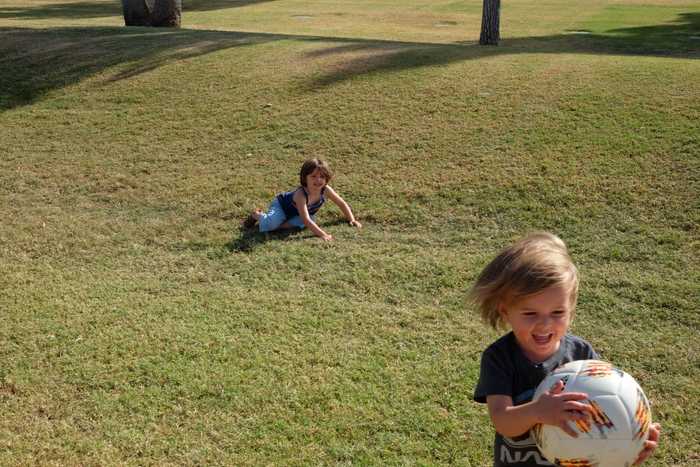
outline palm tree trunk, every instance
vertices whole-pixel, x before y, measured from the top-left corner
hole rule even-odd
[[[166,27],[180,27],[181,22],[182,0],[122,0],[123,13],[126,26],[143,26]]]
[[[148,4],[147,0],[122,0],[123,15],[126,26],[151,26],[150,16],[151,17],[152,4]]]
[[[154,9],[152,15],[152,25],[158,27],[172,27],[179,28],[181,23],[181,15],[182,5],[181,0],[155,0]]]
[[[498,45],[500,38],[500,33],[499,29],[500,25],[500,0],[483,0],[483,9],[480,42],[481,45]]]

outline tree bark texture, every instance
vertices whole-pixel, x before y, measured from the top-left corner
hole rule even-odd
[[[500,38],[500,0],[483,0],[483,6],[482,21],[480,39],[480,45],[498,45]]]
[[[142,26],[165,27],[180,27],[181,22],[182,0],[122,0],[123,13],[126,26]]]
[[[125,24],[127,26],[150,26],[150,12],[153,4],[149,5],[146,0],[122,0],[122,5]]]
[[[180,27],[182,6],[181,0],[156,0],[152,14],[152,25],[158,27]]]

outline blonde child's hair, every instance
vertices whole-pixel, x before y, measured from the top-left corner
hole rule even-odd
[[[506,248],[484,268],[470,292],[470,296],[480,310],[482,319],[495,329],[507,327],[500,313],[501,307],[509,305],[527,296],[533,295],[553,286],[569,287],[572,314],[575,308],[577,298],[579,281],[577,268],[573,263],[565,243],[557,236],[547,232],[535,232]]]

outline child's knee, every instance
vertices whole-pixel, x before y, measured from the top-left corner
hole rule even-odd
[[[267,212],[262,213],[259,219],[259,232],[268,232],[276,230],[286,221],[286,217],[282,209],[277,200],[273,200],[268,208]]]
[[[259,232],[268,232],[273,231],[279,228],[283,221],[281,222],[273,216],[263,215],[259,220]]]

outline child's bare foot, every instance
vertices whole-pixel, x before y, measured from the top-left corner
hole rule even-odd
[[[253,228],[261,216],[262,212],[262,210],[258,208],[257,207],[243,222],[242,220],[241,226],[246,229],[250,229]]]

